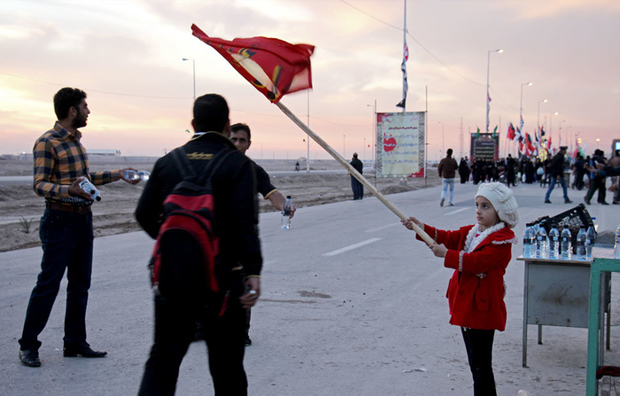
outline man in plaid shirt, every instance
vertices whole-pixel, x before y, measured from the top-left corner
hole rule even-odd
[[[133,185],[139,181],[130,181],[124,178],[124,169],[101,172],[89,172],[89,164],[86,151],[80,142],[82,134],[78,129],[87,125],[89,111],[86,101],[86,93],[76,88],[63,88],[54,95],[54,108],[58,119],[53,128],[42,135],[36,142],[33,150],[34,160],[34,190],[37,195],[45,197],[46,209],[40,223],[40,235],[43,251],[41,270],[29,301],[19,351],[20,360],[25,366],[36,367],[41,365],[38,353],[41,342],[36,339],[45,327],[66,268],[68,281],[66,304],[64,348],[64,357],[104,357],[108,353],[92,350],[86,340],[85,318],[92,267],[93,234],[91,205],[93,201],[90,194],[82,189],[78,183],[87,178],[96,186],[122,179]]]

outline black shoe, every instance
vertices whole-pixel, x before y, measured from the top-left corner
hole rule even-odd
[[[452,203],[450,203],[449,206],[454,207],[452,206],[456,206]]]
[[[589,205],[591,204],[590,200],[588,199],[586,198],[588,197],[584,197],[584,202]]]
[[[20,350],[19,353],[19,357],[21,362],[24,366],[31,367],[39,367],[41,366],[41,362],[37,350]]]
[[[245,342],[244,342],[246,347],[252,345],[252,341],[251,340],[249,337],[250,336],[246,336]]]
[[[610,205],[606,202],[604,201],[599,203],[602,205]]]
[[[441,199],[440,204],[441,207],[443,207],[445,200],[446,199]]]
[[[106,356],[108,352],[102,351],[97,351],[92,349],[87,345],[83,346],[65,346],[63,349],[63,357],[73,357],[96,358],[101,358]]]
[[[573,201],[569,199],[565,199],[565,203],[568,204],[573,203]]]
[[[543,202],[546,204],[551,204],[553,203],[549,200],[547,199]]]

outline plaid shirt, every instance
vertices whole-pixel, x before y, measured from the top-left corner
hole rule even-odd
[[[94,185],[100,185],[115,181],[120,179],[120,170],[100,172],[89,172],[89,166],[88,157],[85,149],[80,142],[81,132],[77,131],[75,136],[70,133],[56,121],[54,128],[46,132],[36,141],[33,149],[34,165],[34,191],[38,196],[42,196],[51,201],[60,202],[72,202],[69,193],[69,186],[77,179],[82,176],[89,178]]]

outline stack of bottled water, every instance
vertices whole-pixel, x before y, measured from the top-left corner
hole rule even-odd
[[[548,235],[544,223],[537,223],[526,227],[523,239],[523,258],[529,258],[569,260],[571,259],[582,260],[592,260],[592,251],[596,238],[596,232],[594,226],[581,226],[578,235],[577,233],[575,254],[573,256],[572,241],[572,234],[568,226],[563,226],[561,232],[556,225],[553,225]],[[614,252],[614,258],[620,259],[620,225],[616,231],[616,240]]]

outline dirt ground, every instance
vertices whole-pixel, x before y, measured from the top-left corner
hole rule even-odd
[[[0,252],[26,248],[40,245],[38,233],[40,218],[44,210],[44,199],[35,195],[30,184],[22,183],[0,183]],[[313,170],[337,170],[342,168],[335,160],[318,160],[311,163],[310,174],[305,172],[306,164],[300,160],[302,172],[284,176],[272,176],[272,182],[284,195],[291,195],[294,205],[299,209],[306,207],[352,199],[349,174],[312,173]],[[95,237],[119,234],[141,230],[132,215],[143,188],[142,182],[135,187],[121,181],[99,187],[102,200],[93,204],[93,214]],[[381,193],[385,195],[435,186],[441,183],[435,171],[431,169],[428,179],[376,178],[376,186]],[[143,170],[151,170],[154,161],[144,162],[128,162],[120,157],[113,159],[103,159],[91,160],[91,170],[95,171],[131,167]],[[0,176],[32,176],[32,165],[31,161],[7,160],[0,160]],[[258,164],[264,167],[267,172],[292,170],[294,160],[258,160]],[[260,212],[268,212],[275,210],[269,202],[260,198]],[[367,172],[366,177],[375,185],[374,175]],[[366,189],[365,196],[371,196]]]

